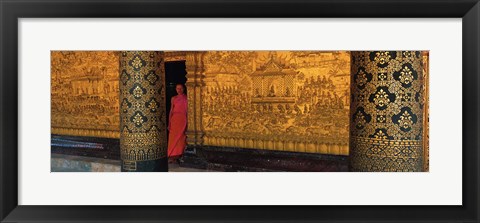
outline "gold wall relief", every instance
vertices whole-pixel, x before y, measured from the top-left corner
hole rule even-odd
[[[187,55],[187,87],[196,87],[196,91],[189,90],[189,104],[201,104],[189,106],[189,120],[194,120],[196,125],[189,125],[189,131],[204,132],[203,145],[221,146],[316,153],[343,155],[348,155],[350,88],[350,54],[346,52],[291,51],[208,51],[196,57]],[[196,109],[196,117],[190,117],[192,113],[190,109]],[[204,72],[197,72],[200,67]],[[198,66],[189,65],[194,63]]]
[[[122,51],[120,55],[120,119],[121,117],[120,127],[121,131],[120,136],[121,159],[125,161],[143,161],[156,160],[167,156],[166,136],[165,85],[165,75],[163,53],[152,51]]]
[[[186,59],[188,98],[188,119],[187,144],[198,146],[205,145],[342,155],[350,155],[355,170],[370,171],[428,171],[428,52],[406,51],[382,52],[351,52],[287,51],[190,51],[186,52],[170,52],[170,59]],[[52,85],[52,134],[117,138],[122,137],[122,159],[129,161],[157,159],[166,156],[164,65],[163,55],[159,52],[121,52],[53,51],[51,55]]]
[[[119,84],[118,80],[119,76],[119,52],[107,51],[51,51],[51,134],[115,138],[119,138],[119,103],[118,98]]]
[[[178,61],[185,61],[186,59],[186,57],[187,51],[164,51],[165,58],[165,62]]]
[[[197,128],[196,129],[195,114],[195,97],[196,77],[197,67],[201,63],[197,61],[197,57],[195,52],[191,52],[186,55],[186,70],[187,74],[186,75],[187,79],[186,86],[188,94],[187,95],[188,102],[187,111],[187,124],[188,122],[186,134],[187,138],[187,145],[196,145],[195,137]]]
[[[424,51],[422,53],[423,61],[423,65],[424,87],[424,130],[423,128],[424,134],[424,145],[424,171],[428,172],[429,170],[429,53],[428,51]]]
[[[362,52],[351,52],[352,58],[352,71],[351,87],[352,99],[350,121],[350,163],[353,171],[423,171],[424,143],[423,145],[424,111],[425,101],[423,61],[421,51],[364,51]]]
[[[201,103],[203,99],[202,97],[203,93],[203,88],[204,84],[202,80],[204,76],[203,60],[205,52],[197,51],[190,51],[186,53],[186,61],[187,81],[186,85],[188,94],[188,128],[186,133],[188,146],[189,145],[195,146],[199,145],[203,145],[203,137],[204,135],[201,118],[202,118],[202,108]]]

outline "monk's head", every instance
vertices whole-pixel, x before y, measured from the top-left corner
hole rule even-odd
[[[176,91],[178,95],[180,95],[184,94],[184,86],[181,84],[177,84],[176,87]]]

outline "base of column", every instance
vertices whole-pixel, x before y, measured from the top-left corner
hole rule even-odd
[[[124,172],[168,172],[168,161],[167,157],[165,157],[157,160],[141,161],[135,161],[123,160],[122,163],[122,167],[121,171]]]
[[[419,140],[393,140],[358,137],[352,137],[350,147],[350,160],[349,169],[353,172],[423,172],[423,141]]]

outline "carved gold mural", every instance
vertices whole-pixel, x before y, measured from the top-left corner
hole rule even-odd
[[[164,51],[164,56],[165,62],[178,61],[185,61],[186,59],[186,51]]]
[[[201,81],[201,108],[204,113],[201,117],[204,145],[223,146],[316,153],[348,155],[350,83],[350,56],[349,52],[289,51],[210,51],[203,54],[204,75]]]
[[[428,172],[429,170],[429,52],[427,51],[423,51],[422,54],[423,62],[423,66],[424,88],[424,98],[423,96],[424,104],[424,114],[423,132],[424,160],[424,171]]]
[[[105,51],[51,51],[51,130],[53,134],[115,138],[119,138],[119,52]]]
[[[428,170],[428,52],[411,51],[384,52],[312,51],[168,51],[161,55],[145,53],[126,55],[121,59],[120,52],[102,51],[51,51],[51,96],[52,134],[120,138],[120,113],[126,110],[123,126],[127,126],[126,135],[133,135],[135,128],[146,146],[147,153],[138,156],[139,150],[135,149],[137,136],[122,141],[129,149],[121,152],[124,160],[139,161],[163,158],[166,140],[164,129],[164,68],[147,62],[152,55],[160,62],[186,60],[188,97],[188,120],[187,141],[190,146],[210,146],[231,147],[341,155],[350,155],[361,169],[385,161],[369,155],[378,153],[401,154],[393,160],[405,161],[401,168],[391,166],[372,170],[389,171],[394,170],[409,171]],[[123,82],[125,89],[121,102],[119,85]],[[121,76],[120,63],[128,75],[130,79]],[[150,131],[150,126],[157,126],[158,130]],[[144,79],[134,80],[135,75]],[[133,70],[140,66],[142,71]],[[147,146],[152,149],[149,155]]]

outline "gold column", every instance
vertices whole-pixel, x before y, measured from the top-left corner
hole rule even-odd
[[[418,51],[391,51],[385,52],[369,51],[351,52],[352,60],[351,94],[352,100],[350,114],[351,119],[350,134],[350,165],[351,171],[377,171],[386,172],[423,171],[423,160],[424,154],[423,147],[424,87],[422,54]]]
[[[186,84],[188,95],[188,128],[186,133],[187,139],[187,145],[192,146],[203,145],[203,138],[204,134],[202,124],[202,108],[201,104],[202,96],[202,89],[205,84],[203,82],[204,73],[203,62],[204,52],[192,52],[186,52],[186,62],[187,80]]]
[[[147,51],[122,51],[120,57],[120,145],[122,164],[122,171],[134,171],[141,172],[156,171],[168,171],[167,154],[165,96],[165,80],[164,57],[163,52]]]

